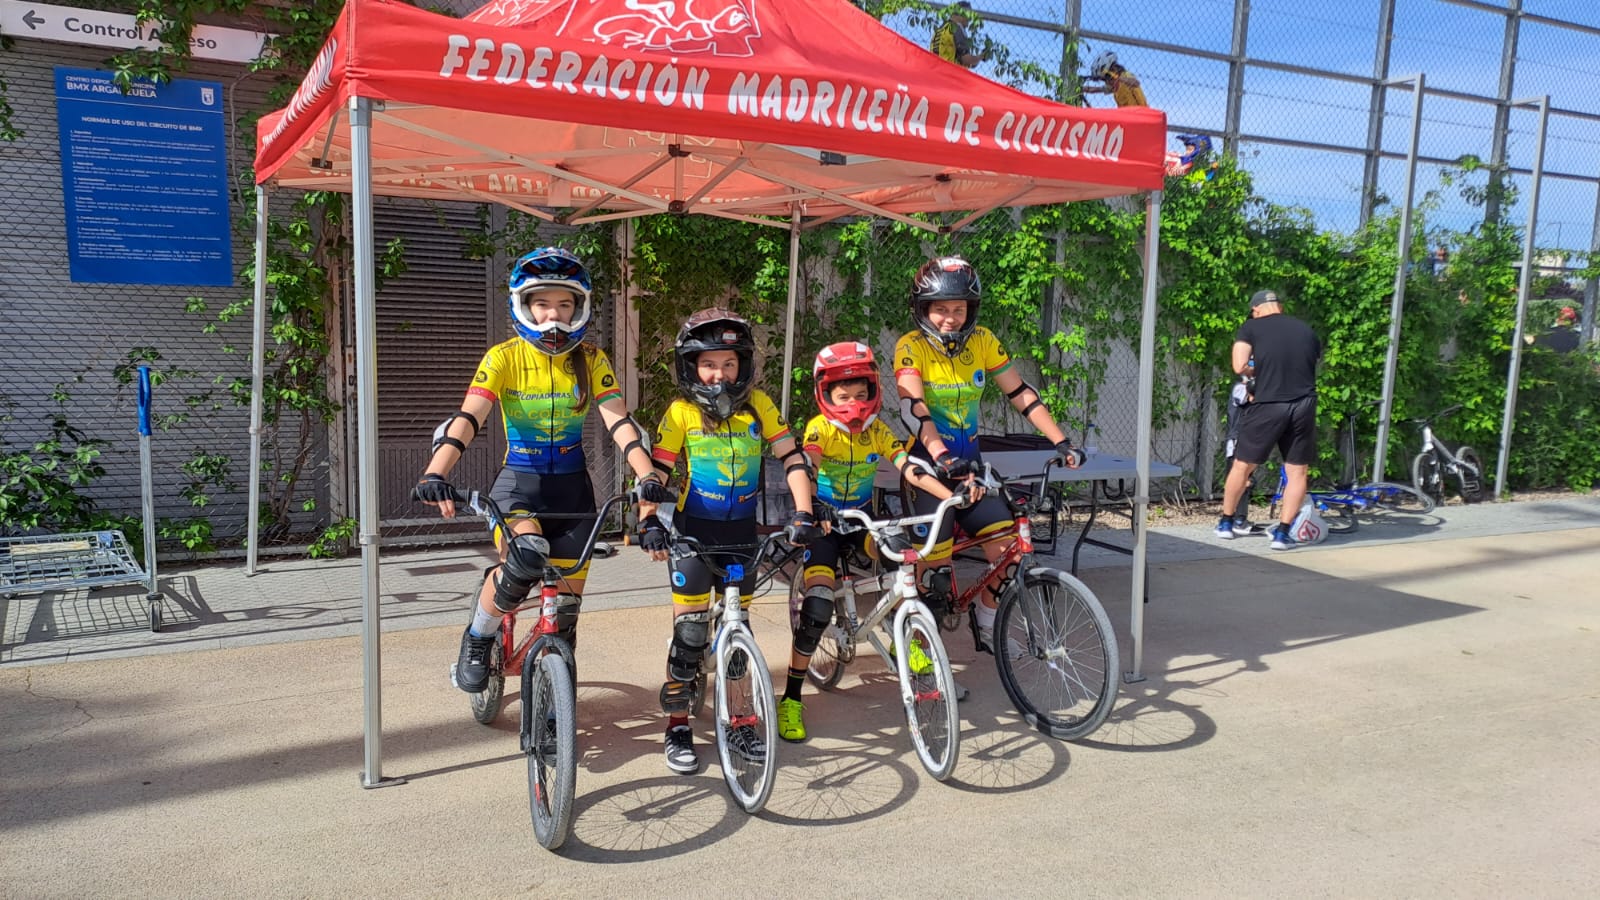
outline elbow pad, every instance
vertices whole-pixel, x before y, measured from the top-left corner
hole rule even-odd
[[[918,416],[915,410],[917,404],[922,404],[925,411],[927,407],[922,397],[902,397],[900,407],[902,421],[910,431],[914,441],[920,439],[921,427],[924,423],[932,423],[931,416],[925,413]]]

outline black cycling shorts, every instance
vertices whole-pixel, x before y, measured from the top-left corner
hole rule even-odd
[[[1275,446],[1286,464],[1309,465],[1316,461],[1317,455],[1315,420],[1316,398],[1311,395],[1293,401],[1271,402],[1255,402],[1243,408],[1239,435],[1234,454],[1234,459],[1257,465],[1265,462]]]
[[[587,472],[545,475],[502,468],[491,489],[490,496],[510,518],[531,518],[538,521],[542,535],[550,542],[552,560],[577,560],[582,553],[597,517],[593,487]]]
[[[745,575],[740,584],[741,595],[746,603],[753,592],[757,568],[749,563],[758,539],[755,518],[735,520],[717,520],[692,517],[679,512],[674,517],[674,531],[694,537],[707,546],[738,546],[737,554],[713,556],[719,567],[739,562],[745,565]],[[674,604],[696,604],[709,597],[714,587],[720,592],[722,586],[698,555],[682,559],[672,558],[668,563]]]
[[[836,575],[841,557],[859,562],[861,558],[868,556],[867,543],[870,537],[868,531],[862,530],[846,534],[832,533],[826,534],[806,546],[803,561],[802,578],[806,570],[825,567]]]
[[[934,546],[950,541],[953,534],[953,525],[958,523],[966,537],[974,537],[999,522],[1011,523],[1014,518],[1004,500],[991,490],[975,504],[964,509],[958,509],[947,515]],[[930,494],[918,491],[908,483],[904,486],[911,498],[912,507],[916,515],[933,514],[942,501]],[[919,548],[927,536],[927,526],[919,525],[911,529]],[[944,480],[943,484],[954,492],[962,482]]]

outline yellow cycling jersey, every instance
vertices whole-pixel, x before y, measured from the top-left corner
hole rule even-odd
[[[599,349],[584,344],[556,357],[537,350],[518,336],[489,348],[479,365],[468,393],[499,402],[508,443],[504,465],[512,469],[541,474],[567,474],[586,470],[582,439],[583,422],[590,407],[622,396],[609,358]]]
[[[664,414],[652,454],[654,459],[671,468],[683,455],[686,473],[676,509],[699,518],[729,521],[753,518],[756,513],[756,497],[760,489],[763,442],[769,446],[791,435],[771,399],[762,391],[754,390],[746,406],[713,428],[697,406],[684,399],[675,400]]]
[[[897,466],[907,451],[884,422],[875,419],[869,427],[860,434],[852,434],[819,415],[809,421],[804,433],[803,449],[818,458],[817,497],[835,508],[852,509],[864,507],[871,500],[875,477],[881,459],[888,459]]]
[[[895,345],[896,374],[917,374],[923,381],[925,402],[941,439],[952,454],[965,459],[978,460],[979,401],[990,378],[1010,368],[1011,360],[992,333],[982,326],[976,326],[961,351],[953,356],[947,354],[940,344],[920,330],[905,333]]]
[[[1112,96],[1118,108],[1133,107],[1148,107],[1148,103],[1140,85],[1136,83],[1131,83],[1125,79],[1120,78],[1111,83]]]

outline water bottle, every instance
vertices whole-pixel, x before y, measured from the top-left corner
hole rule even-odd
[[[1089,421],[1086,425],[1084,453],[1087,458],[1093,458],[1097,456],[1098,452],[1098,440],[1099,434],[1097,425]]]

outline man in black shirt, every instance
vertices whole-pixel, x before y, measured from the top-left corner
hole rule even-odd
[[[1250,318],[1238,329],[1232,351],[1232,364],[1236,373],[1254,376],[1254,401],[1244,409],[1232,467],[1227,476],[1221,519],[1215,532],[1220,539],[1233,538],[1235,517],[1255,467],[1265,462],[1274,445],[1280,450],[1287,479],[1280,507],[1280,523],[1271,530],[1272,549],[1285,550],[1296,546],[1289,530],[1308,492],[1308,467],[1316,460],[1315,409],[1315,377],[1323,346],[1308,324],[1284,313],[1277,293],[1266,289],[1255,293],[1250,300]]]

